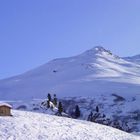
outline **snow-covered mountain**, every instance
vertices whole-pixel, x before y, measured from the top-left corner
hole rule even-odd
[[[95,47],[83,53],[73,57],[56,59],[49,62],[39,67],[17,76],[1,80],[0,81],[0,101],[5,100],[11,104],[12,104],[15,109],[20,109],[37,112],[41,112],[48,113],[40,108],[41,100],[46,98],[48,93],[55,94],[62,102],[67,113],[71,116],[71,112],[78,103],[81,111],[81,115],[80,119],[88,120],[86,119],[91,111],[95,112],[95,106],[98,105],[101,113],[106,115],[106,119],[110,118],[111,122],[116,120],[122,122],[128,123],[131,132],[140,132],[140,109],[139,105],[140,99],[140,63],[134,61],[136,58],[121,58],[107,50],[102,47]]]
[[[20,75],[9,78],[8,79],[0,80],[0,95],[1,99],[6,100],[17,100],[21,99],[22,100],[26,99],[39,98],[44,98],[48,92],[55,93],[60,97],[77,96],[94,96],[103,94],[107,95],[108,94],[116,93],[122,96],[130,97],[132,96],[139,96],[140,86],[140,64],[137,64],[112,54],[110,51],[106,50],[102,47],[95,47],[79,55],[73,57],[56,59],[49,62],[37,68]]]
[[[0,139],[3,140],[54,140],[103,140],[137,140],[140,138],[139,137],[110,127],[84,121],[81,121],[72,119],[53,116],[39,113],[35,113],[20,111],[16,111],[12,110],[13,117],[0,117]]]

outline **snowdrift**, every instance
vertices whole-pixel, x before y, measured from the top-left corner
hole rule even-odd
[[[139,140],[138,136],[135,136],[116,129],[109,127],[97,124],[84,121],[75,120],[67,118],[54,116],[50,115],[47,115],[39,113],[35,113],[20,111],[12,110],[13,117],[0,117],[0,139],[3,140],[54,140]]]

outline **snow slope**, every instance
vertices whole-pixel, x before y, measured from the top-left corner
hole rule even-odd
[[[136,56],[126,57],[122,58],[126,60],[132,62],[139,64],[140,64],[140,55],[134,55]]]
[[[84,121],[80,121],[71,119],[58,117],[39,113],[35,113],[20,111],[16,111],[14,110],[12,111],[13,117],[0,117],[0,139],[3,140],[54,140],[137,140],[140,138],[137,136],[135,136],[113,128],[97,124]]]
[[[140,65],[126,60],[114,55],[109,51],[101,47],[95,47],[79,55],[73,57],[57,59],[51,61],[37,68],[20,75],[6,79],[0,81],[0,94],[1,100],[24,100],[36,98],[44,98],[48,92],[55,93],[58,97],[79,96],[90,96],[103,95],[115,93],[119,94],[122,96],[129,97],[136,96],[136,98],[139,98],[140,84]]]

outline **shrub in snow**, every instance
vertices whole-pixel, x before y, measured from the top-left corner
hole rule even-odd
[[[26,110],[27,108],[27,106],[25,105],[21,105],[16,108],[19,110]]]

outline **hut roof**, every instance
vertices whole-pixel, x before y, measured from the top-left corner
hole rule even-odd
[[[13,107],[10,105],[10,104],[2,102],[0,102],[0,108],[1,106],[5,106],[11,108]]]

